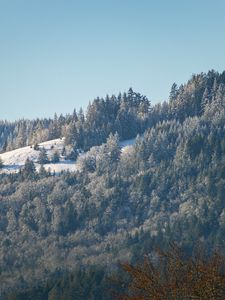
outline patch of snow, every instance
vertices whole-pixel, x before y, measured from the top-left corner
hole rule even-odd
[[[28,146],[0,154],[0,158],[2,159],[3,163],[3,167],[0,171],[0,173],[14,173],[18,172],[24,165],[27,158],[28,158],[34,162],[37,170],[37,172],[40,168],[40,164],[38,163],[38,159],[40,151],[38,150],[34,150],[34,145]],[[44,166],[47,171],[50,170],[51,173],[59,173],[67,170],[72,172],[73,171],[79,170],[79,160],[76,162],[69,160],[65,160],[63,156],[60,155],[60,160],[58,163],[52,163],[44,164]],[[57,139],[51,140],[38,144],[39,149],[45,148],[49,159],[50,159],[54,152],[57,151],[61,154],[62,150],[64,146],[64,138]],[[121,141],[120,144],[123,155],[132,147],[135,142],[135,138],[129,140]],[[80,153],[79,156],[82,156],[86,153]]]
[[[38,171],[40,166],[39,162],[38,164],[39,150],[34,150],[34,145],[28,146],[7,152],[0,155],[3,162],[3,167],[0,171],[0,173],[9,173],[18,172],[24,165],[27,158],[28,158],[34,162]],[[61,155],[59,163],[49,163],[44,165],[45,169],[50,170],[53,174],[53,172],[58,173],[64,170],[74,171],[78,169],[75,162],[69,160],[65,160]],[[60,154],[64,146],[64,138],[60,139],[56,139],[48,141],[38,144],[39,149],[45,148],[49,159],[51,159],[51,157],[56,150]]]
[[[132,138],[134,139],[125,140],[120,142],[121,150],[123,155],[125,155],[131,151],[133,146],[134,146],[136,139],[137,138]]]
[[[136,138],[132,138],[134,139],[125,140],[120,142],[120,147],[121,145],[122,149],[128,146],[133,146],[136,140]]]

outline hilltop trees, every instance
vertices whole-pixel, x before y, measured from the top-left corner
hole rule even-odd
[[[70,145],[76,149],[89,150],[92,146],[99,145],[105,142],[111,133],[119,132],[119,139],[128,139],[136,136],[137,133],[142,133],[147,128],[151,110],[150,101],[145,97],[135,92],[130,88],[127,94],[109,97],[107,95],[105,99],[98,98],[88,105],[86,115],[82,117],[75,115],[68,124],[64,127],[65,143],[66,145]]]
[[[178,87],[176,83],[173,83],[171,89],[169,97],[169,100],[172,101],[176,100],[178,93]]]
[[[77,113],[76,111],[65,116],[59,116],[55,115],[53,119],[20,120],[12,123],[4,121],[0,121],[0,151],[10,150],[30,144],[35,144],[52,139],[65,136],[65,146],[69,145],[75,149],[87,151],[93,146],[99,145],[105,143],[110,133],[114,134],[118,132],[120,140],[132,138],[138,134],[142,134],[147,128],[154,127],[159,121],[176,120],[182,123],[189,117],[200,116],[204,114],[210,119],[220,108],[224,108],[224,100],[225,72],[219,73],[213,70],[206,73],[194,74],[187,83],[180,86],[174,83],[171,88],[168,102],[152,106],[149,100],[144,96],[130,88],[127,93],[109,96],[102,98],[96,97],[88,106],[85,114],[82,109]]]
[[[16,148],[19,148],[24,146],[25,145],[26,145],[27,138],[26,131],[26,126],[25,121],[21,121],[23,122],[19,123],[17,135],[16,144]]]
[[[139,133],[141,134],[148,127],[151,114],[151,105],[149,100],[144,96],[135,92],[130,88],[128,92],[118,96],[112,95],[111,97],[107,95],[105,98],[96,98],[93,102],[89,104],[86,113],[81,110],[77,114],[75,110],[72,114],[64,116],[60,115],[59,117],[55,114],[54,119],[32,120],[31,121],[23,120],[14,123],[0,122],[0,132],[2,133],[0,137],[0,150],[10,150],[24,146],[28,144],[36,144],[55,138],[65,137],[65,146],[70,146],[74,149],[87,151],[93,146],[103,144],[111,133],[118,132],[120,139],[128,139],[134,137]]]

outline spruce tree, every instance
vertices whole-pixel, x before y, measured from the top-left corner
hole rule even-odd
[[[48,174],[43,165],[44,164],[42,164],[39,170],[39,177],[42,178],[47,177]]]
[[[3,161],[0,156],[0,169],[3,168]]]
[[[22,174],[27,178],[32,179],[35,177],[36,173],[36,168],[33,161],[28,158],[27,158],[25,162],[25,164],[22,170]]]
[[[76,161],[76,160],[78,156],[78,152],[76,148],[73,148],[71,152],[68,154],[66,158],[70,160]]]
[[[45,164],[49,162],[46,149],[45,148],[41,148],[43,149],[40,149],[39,157],[38,158],[38,162],[41,164]]]
[[[172,87],[171,88],[169,99],[171,101],[172,101],[176,100],[178,93],[178,87],[176,83],[173,83]]]
[[[60,157],[58,151],[55,151],[52,156],[51,161],[53,163],[58,163],[60,161]]]

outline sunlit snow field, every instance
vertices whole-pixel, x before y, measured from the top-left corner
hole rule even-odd
[[[18,172],[24,165],[27,158],[28,158],[34,162],[38,172],[40,165],[38,162],[39,150],[34,150],[33,144],[32,146],[28,146],[14,150],[6,152],[0,155],[3,162],[3,167],[0,171],[0,173],[13,173]],[[60,156],[60,161],[57,163],[49,163],[44,165],[45,169],[50,171],[51,173],[56,172],[54,173],[59,173],[67,170],[72,172],[79,169],[79,163],[69,160],[65,160],[63,156]],[[48,157],[50,158],[56,150],[61,153],[64,146],[64,138],[60,138],[62,139],[57,139],[51,140],[38,144],[39,149],[44,148],[46,149]],[[123,153],[126,153],[131,146],[135,143],[135,139],[132,139],[120,142],[121,149]]]

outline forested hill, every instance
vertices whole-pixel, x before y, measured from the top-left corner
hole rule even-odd
[[[81,108],[78,113],[74,109],[73,113],[65,116],[61,115],[59,117],[55,114],[54,119],[21,120],[13,123],[3,122],[0,123],[0,146],[3,152],[29,145],[36,144],[61,137],[65,137],[65,145],[71,144],[75,148],[86,151],[95,145],[99,145],[105,142],[110,133],[118,133],[121,140],[129,139],[135,137],[139,133],[143,133],[145,129],[149,127],[151,107],[150,102],[146,97],[136,93],[130,88],[128,92],[117,96],[108,96],[104,99],[97,98],[92,103],[88,105],[85,115]]]
[[[66,144],[71,144],[75,147],[86,151],[95,145],[99,145],[105,142],[110,133],[118,133],[121,140],[133,138],[142,133],[148,128],[155,126],[158,122],[175,119],[182,122],[188,117],[200,116],[209,108],[212,102],[216,110],[223,92],[225,81],[225,71],[221,74],[210,70],[207,74],[203,73],[194,76],[185,84],[178,87],[175,83],[172,86],[168,101],[152,106],[149,100],[145,96],[135,92],[130,88],[128,92],[117,96],[114,95],[103,98],[98,98],[88,105],[86,112],[85,114],[81,108],[77,113],[75,109],[72,114],[56,116],[52,119],[21,120],[14,122],[0,121],[0,151],[4,152],[29,145],[43,142],[65,136],[66,138]]]
[[[190,251],[197,240],[201,241],[207,249],[223,244],[225,230],[225,75],[211,71],[206,74],[193,75],[187,83],[179,87],[173,85],[168,102],[152,106],[146,98],[130,90],[126,95],[96,100],[88,107],[86,114],[80,113],[45,121],[22,121],[11,124],[1,124],[5,129],[3,136],[7,137],[7,147],[19,140],[19,127],[28,131],[23,137],[29,138],[28,124],[43,124],[43,128],[29,132],[35,139],[32,143],[39,143],[41,139],[49,139],[49,134],[57,134],[51,138],[64,136],[66,143],[75,149],[90,150],[81,158],[79,171],[73,173],[65,172],[55,177],[43,170],[37,174],[35,168],[24,168],[17,174],[1,175],[0,188],[0,278],[2,291],[16,287],[23,287],[41,282],[55,273],[63,273],[78,268],[84,269],[88,266],[97,266],[109,274],[118,261],[135,261],[144,253],[148,253],[156,246],[164,247],[170,241],[176,241]],[[128,151],[121,153],[119,140],[135,137],[139,133],[135,143]],[[49,299],[61,299],[56,292]],[[104,299],[104,295],[97,294],[93,299]]]

